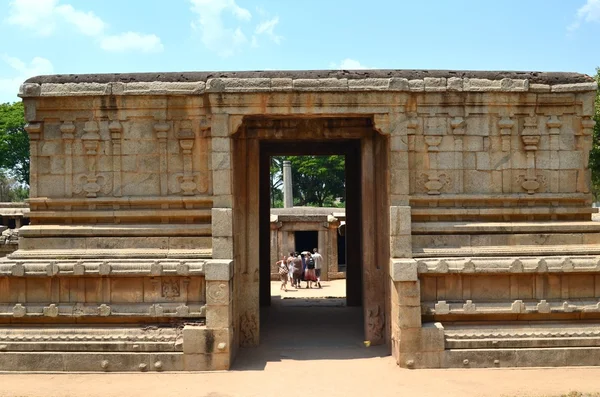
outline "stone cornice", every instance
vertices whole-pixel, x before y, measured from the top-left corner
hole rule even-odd
[[[34,97],[106,96],[135,95],[199,95],[215,93],[308,92],[497,92],[554,92],[558,93],[595,91],[598,85],[589,76],[569,73],[495,72],[392,71],[373,71],[360,74],[334,74],[302,72],[252,73],[224,74],[220,78],[218,73],[179,74],[179,80],[174,77],[164,78],[159,75],[152,80],[144,74],[136,75],[80,75],[75,78],[71,76],[41,76],[27,80],[20,88],[19,96],[23,98]],[[124,76],[131,76],[128,80]]]

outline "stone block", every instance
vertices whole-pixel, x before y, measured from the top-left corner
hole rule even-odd
[[[401,282],[395,282],[395,288],[397,292],[398,300],[396,303],[402,306],[420,306],[421,302],[420,287],[420,281],[403,281]]]
[[[479,136],[465,136],[463,139],[463,147],[464,151],[471,152],[475,152],[482,151],[483,149],[483,137]]]
[[[231,363],[231,355],[228,353],[221,353],[217,354],[213,353],[214,354],[184,354],[184,371],[212,371],[229,370]]]
[[[206,305],[230,305],[232,298],[231,283],[227,281],[212,281],[206,280]]]
[[[421,328],[421,306],[399,306],[398,315],[398,319],[397,323],[400,329],[409,328]]]
[[[271,91],[289,91],[293,89],[293,79],[291,78],[272,78],[271,81]]]
[[[446,78],[441,78],[425,77],[424,79],[425,91],[436,92],[440,92],[445,91],[447,90],[446,83]]]
[[[476,165],[477,170],[490,170],[491,168],[490,156],[488,152],[476,152],[476,161],[477,167]]]
[[[211,140],[212,151],[219,152],[230,152],[231,148],[231,139],[229,138],[217,137],[213,137]]]
[[[558,157],[559,159],[560,169],[580,169],[582,166],[582,153],[578,151],[567,151],[561,150]]]
[[[207,281],[229,281],[233,276],[234,269],[233,268],[233,260],[221,260],[211,259],[213,260],[208,260],[204,266],[205,273],[205,277]]]
[[[216,152],[212,151],[212,160],[211,162],[213,171],[220,170],[230,170],[232,165],[230,156],[229,152]]]
[[[183,352],[186,354],[213,353],[225,353],[230,351],[230,343],[231,339],[230,330],[226,328],[218,329],[208,328],[201,326],[185,325],[183,329]]]
[[[398,353],[398,365],[403,368],[412,369],[421,369],[430,368],[428,369],[442,368],[443,352],[411,352],[407,353]]]
[[[418,281],[417,270],[417,262],[412,259],[392,259],[390,268],[391,272],[390,276],[394,282],[414,281]]]
[[[230,328],[233,323],[232,309],[232,305],[228,305],[214,306],[207,305],[206,310],[206,323],[208,328]]]
[[[231,169],[221,169],[219,170],[215,170],[212,172],[213,186],[213,195],[227,195],[231,194]]]
[[[401,235],[411,235],[411,207],[407,206],[390,206],[390,235],[400,236]]]
[[[391,170],[390,174],[390,194],[409,194],[409,170]]]
[[[424,323],[422,327],[418,328],[411,328],[401,329],[399,333],[400,339],[399,347],[401,353],[412,352],[441,352],[445,350],[444,330],[441,323]]]
[[[230,259],[234,257],[233,248],[233,237],[212,237],[212,245],[213,253],[212,257],[215,259]]]
[[[489,171],[485,171],[465,170],[464,175],[464,193],[486,193],[490,191],[491,179],[491,174]]]
[[[404,235],[400,236],[390,236],[390,254],[392,258],[408,258],[412,256],[412,239],[410,235]]]
[[[212,220],[212,237],[233,237],[233,210],[230,208],[214,208],[211,210]]]

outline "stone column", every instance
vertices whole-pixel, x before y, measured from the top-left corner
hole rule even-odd
[[[287,161],[283,161],[283,175],[284,197],[284,208],[293,208],[293,188],[291,166],[291,162],[286,160]]]
[[[329,223],[326,224],[327,229],[321,230],[318,231],[318,248],[319,252],[323,258],[322,262],[321,275],[321,281],[329,281],[328,272],[329,272],[328,259],[330,255],[327,245],[327,239],[328,241],[327,234],[330,232],[328,227]]]
[[[38,183],[38,143],[41,138],[42,127],[41,123],[30,122],[25,126],[25,130],[29,133],[30,149],[30,197],[37,197]]]

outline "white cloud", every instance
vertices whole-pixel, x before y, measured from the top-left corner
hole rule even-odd
[[[68,22],[75,26],[81,33],[90,36],[98,36],[102,35],[106,26],[105,22],[94,14],[93,12],[86,12],[75,10],[71,5],[65,4],[66,5],[61,5],[55,8],[57,14],[63,17]]]
[[[576,19],[568,28],[569,31],[573,31],[579,28],[583,22],[600,22],[600,0],[587,0],[586,4],[580,7],[577,11]]]
[[[372,67],[370,67],[363,65],[358,61],[353,59],[347,58],[343,59],[339,64],[333,63],[330,64],[330,68],[335,69],[349,70],[368,69],[372,69]]]
[[[232,55],[249,41],[239,25],[235,28],[225,26],[224,17],[225,13],[231,14],[236,20],[241,22],[248,21],[252,18],[250,11],[238,6],[234,0],[190,0],[191,4],[191,9],[197,16],[197,20],[192,23],[192,28],[200,31],[203,44],[210,50],[215,52],[221,56],[226,57]]]
[[[153,34],[146,35],[135,32],[127,32],[118,35],[110,36],[106,36],[101,39],[101,48],[107,51],[116,52],[138,51],[147,53],[154,52],[159,52],[163,50],[163,46],[159,37]]]
[[[13,0],[9,5],[9,13],[6,21],[10,24],[19,26],[23,28],[31,30],[42,36],[48,36],[54,32],[56,25],[56,20],[55,9],[58,0]]]
[[[17,58],[6,55],[2,55],[0,58],[13,69],[13,77],[4,78],[0,78],[0,102],[13,101],[18,99],[17,95],[20,85],[27,79],[34,76],[53,73],[53,65],[49,60],[41,57],[34,57],[28,64]]]
[[[279,17],[277,16],[269,20],[262,22],[257,26],[254,33],[258,35],[262,34],[266,34],[273,41],[277,44],[281,44],[280,43],[283,37],[278,35],[274,33],[274,29],[279,22]]]
[[[159,37],[153,34],[146,34],[135,32],[127,32],[115,35],[106,35],[105,32],[108,27],[107,23],[90,11],[83,11],[76,9],[71,4],[59,4],[60,0],[13,0],[9,5],[9,15],[6,20],[9,23],[43,36],[50,36],[60,24],[72,27],[82,34],[96,39],[102,48],[109,51],[129,51],[152,52],[162,51],[163,47]],[[123,39],[121,43],[116,42]]]

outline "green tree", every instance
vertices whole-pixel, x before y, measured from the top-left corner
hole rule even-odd
[[[27,198],[29,194],[29,190],[21,184],[10,178],[4,174],[0,172],[0,202],[22,202]]]
[[[271,208],[277,208],[283,206],[283,193],[282,189],[283,181],[283,164],[284,156],[272,156],[270,162],[270,188]]]
[[[24,108],[22,102],[0,104],[0,170],[10,177],[13,177],[18,182],[22,184],[28,184],[29,180],[29,160],[30,156],[29,149],[29,138],[27,133],[24,128],[25,124],[24,115]]]
[[[590,153],[589,166],[591,170],[592,178],[592,191],[594,195],[595,201],[600,201],[600,93],[597,93],[595,104],[595,115],[594,119],[596,123],[593,132],[593,145]],[[596,70],[596,80],[600,85],[600,66]]]
[[[336,206],[338,198],[343,204],[345,200],[345,157],[340,155],[324,156],[281,156],[272,158],[271,167],[271,203],[272,207],[282,206],[282,187],[283,160],[291,161],[294,200],[294,204],[300,206]]]

